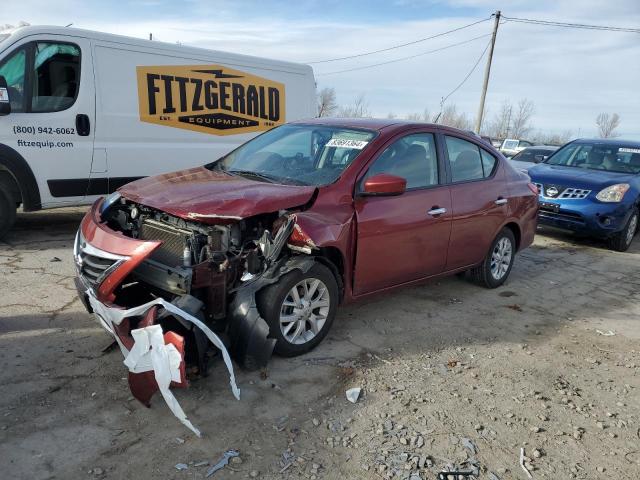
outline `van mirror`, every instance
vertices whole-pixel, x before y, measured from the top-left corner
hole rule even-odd
[[[6,80],[3,76],[0,76],[0,115],[8,115],[11,111],[11,106],[9,97],[9,93]]]

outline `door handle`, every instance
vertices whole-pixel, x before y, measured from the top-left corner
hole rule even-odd
[[[88,115],[84,114],[77,114],[76,119],[76,131],[79,136],[89,136],[91,128],[90,127],[90,121]]]
[[[494,202],[497,205],[502,205],[507,204],[508,200],[504,198],[500,197]]]
[[[438,216],[443,214],[446,213],[446,208],[434,207],[426,213],[428,213],[428,215],[434,216]]]

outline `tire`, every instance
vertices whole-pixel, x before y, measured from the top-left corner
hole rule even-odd
[[[639,214],[638,210],[634,208],[634,209],[627,222],[627,223],[623,229],[610,237],[607,241],[609,248],[616,251],[621,252],[628,250],[638,229],[639,219]]]
[[[509,275],[513,265],[516,251],[516,245],[515,238],[512,231],[508,228],[503,228],[498,234],[492,243],[487,255],[481,264],[473,268],[469,271],[472,281],[487,288],[497,288],[505,282]]]
[[[278,282],[267,287],[259,293],[257,301],[259,311],[270,327],[270,336],[276,339],[274,352],[281,356],[290,357],[301,355],[311,350],[320,343],[327,334],[334,320],[339,299],[339,292],[336,280],[329,268],[317,262],[305,273],[295,270],[283,276]],[[290,322],[281,322],[281,317],[290,318]],[[298,294],[299,302],[294,298],[294,288]]]
[[[4,237],[7,232],[9,231],[15,222],[16,216],[16,203],[11,193],[3,188],[0,183],[0,239]]]

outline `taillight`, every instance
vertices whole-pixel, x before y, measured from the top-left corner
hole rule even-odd
[[[537,186],[533,183],[529,182],[527,185],[532,192],[537,195],[540,193]]]

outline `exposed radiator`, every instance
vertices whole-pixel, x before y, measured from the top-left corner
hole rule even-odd
[[[149,219],[145,219],[142,224],[138,238],[145,240],[158,240],[164,242],[151,254],[150,258],[158,262],[168,266],[174,267],[182,265],[183,259],[183,253],[186,241],[190,235],[189,231],[175,228],[171,226]]]

